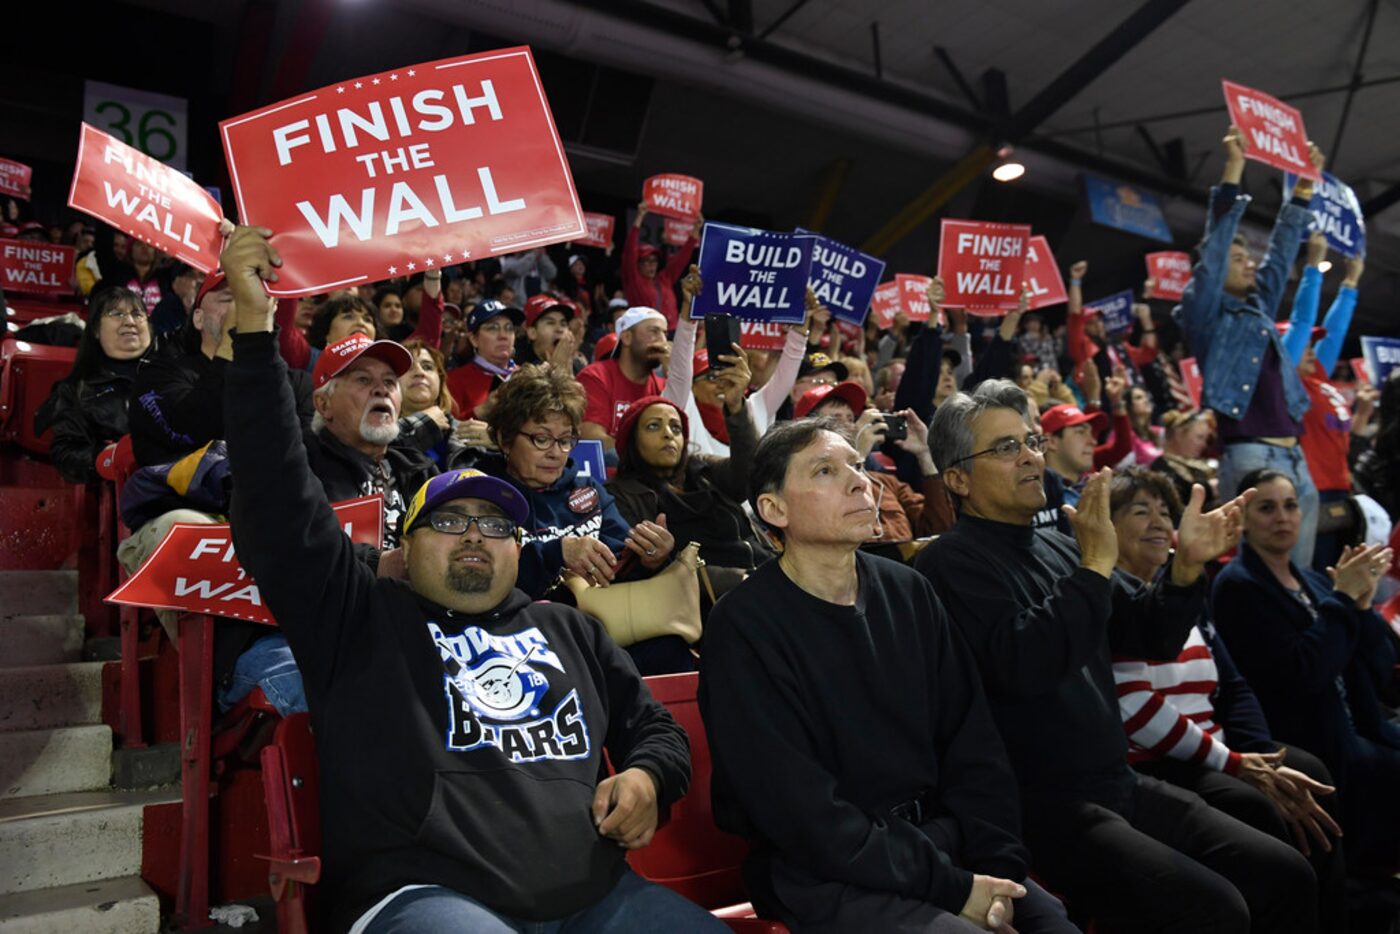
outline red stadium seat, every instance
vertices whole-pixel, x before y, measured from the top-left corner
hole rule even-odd
[[[272,852],[263,858],[269,862],[269,885],[277,906],[278,930],[282,934],[304,934],[308,929],[308,888],[319,881],[321,869],[319,854],[321,839],[319,813],[319,775],[309,715],[295,714],[279,722],[272,741],[260,754]]]
[[[77,348],[32,344],[24,341],[0,340],[0,441],[14,441],[25,450],[38,454],[48,454],[51,438],[47,432],[41,436],[34,431],[34,414],[48,397],[55,383],[68,375],[72,368]]]
[[[628,853],[631,866],[640,876],[663,885],[712,911],[735,931],[774,934],[788,930],[782,923],[758,919],[747,899],[739,868],[749,849],[745,840],[719,830],[714,823],[710,799],[711,763],[708,744],[697,701],[698,673],[653,676],[645,679],[655,698],[665,706],[688,734],[691,746],[692,774],[690,789],[684,798],[672,805],[670,819],[656,834],[648,847]]]

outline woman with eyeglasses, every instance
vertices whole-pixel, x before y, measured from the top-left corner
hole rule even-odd
[[[661,523],[646,520],[630,528],[600,480],[583,472],[569,456],[576,445],[586,400],[582,386],[569,374],[549,365],[532,364],[521,367],[486,400],[482,414],[501,455],[487,458],[477,466],[512,483],[524,493],[531,509],[523,531],[518,587],[537,599],[549,591],[565,568],[600,586],[606,586],[617,577],[616,565],[630,551],[645,573],[664,567],[674,547],[674,538]]]
[[[1218,575],[1212,590],[1212,616],[1240,669],[1257,694],[1275,738],[1284,744],[1297,743],[1324,760],[1339,786],[1348,863],[1353,872],[1371,870],[1393,872],[1400,852],[1400,732],[1377,693],[1392,680],[1396,656],[1388,626],[1371,607],[1377,587],[1391,560],[1391,550],[1382,546],[1347,548],[1325,576],[1290,560],[1302,526],[1300,499],[1291,478],[1280,472],[1263,468],[1244,475],[1239,489],[1255,488],[1257,492],[1245,510],[1244,541],[1235,559]]]
[[[127,288],[112,287],[98,291],[89,307],[87,321],[70,375],[54,385],[52,392],[35,417],[36,430],[41,432],[52,426],[51,458],[62,476],[71,483],[84,483],[97,478],[96,460],[105,446],[128,433],[128,402],[139,363],[151,350],[152,338],[147,309],[141,297]]]

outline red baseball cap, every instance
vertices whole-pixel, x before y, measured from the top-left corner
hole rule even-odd
[[[707,372],[710,367],[708,351],[704,349],[695,352],[693,359],[693,371],[692,378],[697,378]]]
[[[859,384],[847,381],[831,385],[820,385],[804,393],[794,405],[794,419],[800,419],[805,417],[821,404],[833,398],[846,402],[851,408],[854,415],[858,417],[865,409],[867,402],[867,394]]]
[[[227,285],[227,277],[217,268],[207,274],[197,293],[192,308],[198,308],[206,295],[211,292]]]
[[[618,345],[619,339],[618,335],[614,333],[607,333],[598,339],[594,347],[593,358],[595,362],[607,359],[611,355]]]
[[[1102,412],[1085,413],[1075,405],[1061,404],[1049,408],[1041,413],[1041,429],[1044,434],[1054,434],[1066,428],[1089,422],[1095,434],[1101,434],[1107,427],[1109,418]]]
[[[381,360],[391,366],[397,376],[401,376],[412,367],[413,357],[406,348],[396,342],[388,340],[373,340],[357,332],[321,350],[313,371],[313,390],[318,390],[341,373],[359,358],[366,355]]]
[[[1325,327],[1317,326],[1312,327],[1309,339],[1309,343],[1314,343],[1320,340],[1327,335],[1327,331]],[[1290,322],[1286,321],[1276,322],[1276,329],[1281,336],[1287,333],[1290,327]]]
[[[544,293],[540,293],[527,300],[524,310],[524,327],[532,327],[545,312],[557,310],[562,311],[566,319],[571,319],[577,316],[578,312],[577,304],[569,300]]]

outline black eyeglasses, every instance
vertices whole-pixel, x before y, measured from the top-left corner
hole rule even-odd
[[[536,433],[526,434],[522,433],[524,437],[528,438],[533,446],[539,451],[548,451],[552,445],[557,445],[563,452],[568,453],[576,447],[580,439],[576,436],[570,436],[562,438],[557,438],[547,433]]]
[[[502,539],[513,537],[517,528],[516,523],[506,517],[490,515],[480,516],[473,516],[452,512],[433,512],[428,515],[427,522],[437,532],[453,535],[461,535],[466,533],[474,521],[484,538]]]
[[[1047,436],[1040,434],[1030,434],[1023,441],[1015,438],[1006,438],[999,441],[988,449],[957,459],[948,465],[948,468],[965,461],[991,454],[998,458],[1007,460],[1016,458],[1019,454],[1023,445],[1033,453],[1042,453],[1047,443]]]

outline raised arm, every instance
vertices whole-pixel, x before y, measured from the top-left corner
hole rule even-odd
[[[1095,348],[1087,336],[1085,328],[1085,314],[1083,310],[1082,280],[1088,269],[1088,262],[1082,260],[1074,263],[1070,269],[1070,278],[1067,290],[1067,343],[1071,358],[1076,368],[1094,355]]]
[[[694,299],[704,287],[697,268],[694,264],[682,281],[682,299],[662,396],[684,411],[692,392],[695,347],[698,322],[691,318],[690,313]]]
[[[1322,282],[1322,273],[1319,267],[1326,256],[1327,248],[1325,236],[1315,232],[1308,237],[1306,263],[1296,290],[1288,327],[1281,341],[1294,368],[1299,365],[1309,344],[1311,331],[1316,322]]]
[[[1364,258],[1356,257],[1346,259],[1346,275],[1323,322],[1328,334],[1315,344],[1314,351],[1320,368],[1325,376],[1330,377],[1339,357],[1356,306],[1358,295],[1357,289],[1364,267]]]
[[[278,343],[281,355],[290,369],[303,370],[309,367],[311,355],[311,348],[304,334],[295,324],[299,300],[295,298],[282,298],[277,301],[276,316]]]
[[[444,305],[442,299],[442,272],[438,270],[425,273],[423,284],[423,294],[419,314],[417,327],[407,340],[419,340],[434,348],[440,349],[442,340]]]
[[[233,483],[230,513],[235,544],[241,564],[256,580],[265,603],[282,626],[311,694],[328,691],[342,645],[366,638],[363,612],[375,576],[368,566],[357,561],[321,486],[310,470],[284,362],[280,359],[262,280],[275,281],[280,258],[267,241],[268,229],[238,227],[227,242],[220,260],[235,296],[236,332],[233,339],[234,358],[227,368],[224,423]]]
[[[1295,186],[1291,200],[1282,205],[1270,237],[1268,250],[1259,267],[1256,278],[1261,309],[1272,318],[1276,313],[1284,293],[1293,263],[1297,256],[1299,246],[1313,219],[1309,208],[1314,186],[1310,179],[1300,178]],[[1310,143],[1310,156],[1313,163],[1320,170],[1325,160],[1320,150]]]

